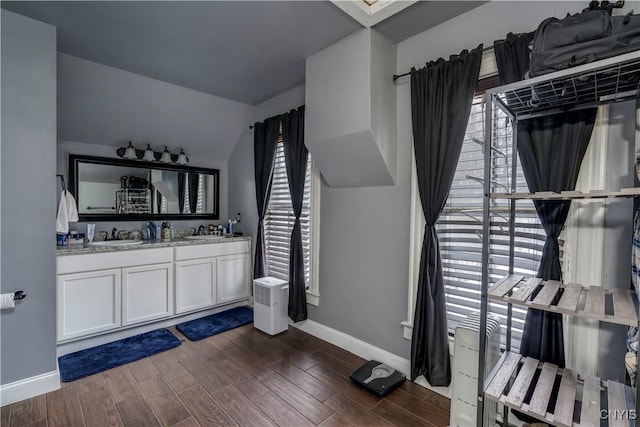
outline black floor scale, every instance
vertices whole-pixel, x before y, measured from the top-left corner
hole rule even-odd
[[[406,379],[405,375],[382,363],[374,360],[370,360],[351,374],[350,378],[355,382],[367,390],[378,396],[382,397],[401,386]]]

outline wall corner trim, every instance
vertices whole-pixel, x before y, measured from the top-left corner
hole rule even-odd
[[[60,382],[59,371],[52,371],[4,385],[0,385],[0,406],[4,406],[56,390],[60,389]]]

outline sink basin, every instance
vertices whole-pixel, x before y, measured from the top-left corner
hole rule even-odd
[[[88,243],[88,246],[93,247],[103,247],[126,246],[132,246],[142,244],[142,240],[108,240],[106,241],[100,241],[92,242]]]
[[[184,239],[191,240],[200,240],[217,241],[226,240],[227,238],[223,236],[207,235],[196,235],[192,236],[185,236]]]

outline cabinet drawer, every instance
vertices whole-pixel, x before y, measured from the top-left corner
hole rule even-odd
[[[212,257],[250,252],[249,245],[249,241],[235,241],[237,242],[217,243],[179,247],[175,248],[175,260],[179,261],[191,259]]]
[[[63,274],[87,271],[100,270],[152,264],[172,262],[172,248],[156,248],[154,249],[126,250],[103,253],[96,253],[73,255],[58,256],[56,259],[57,269],[57,274]]]

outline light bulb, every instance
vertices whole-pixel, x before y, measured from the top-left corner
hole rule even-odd
[[[148,161],[153,161],[157,160],[155,158],[154,152],[151,148],[149,143],[144,153],[143,160]]]
[[[160,160],[161,161],[165,163],[172,163],[171,155],[167,148],[167,146],[166,145]]]
[[[132,144],[130,140],[129,143],[125,150],[124,156],[122,156],[126,159],[137,159],[136,151]]]
[[[182,148],[181,149],[177,159],[176,163],[182,165],[186,165],[188,161],[187,158],[187,157]]]

